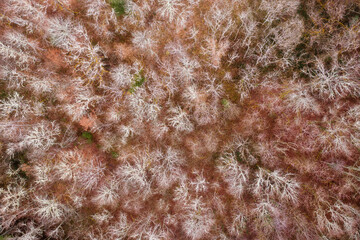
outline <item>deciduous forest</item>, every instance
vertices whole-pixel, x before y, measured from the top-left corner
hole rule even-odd
[[[360,2],[356,0],[1,0],[0,5],[0,240],[291,240],[360,240]]]

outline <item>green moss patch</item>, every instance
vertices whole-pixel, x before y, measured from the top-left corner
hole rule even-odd
[[[126,14],[126,1],[124,0],[110,0],[110,6],[114,9],[115,13],[117,16],[121,16]]]
[[[83,136],[81,137],[85,139],[90,143],[94,142],[93,141],[93,137],[92,133],[91,133],[87,131],[83,131],[81,136]]]

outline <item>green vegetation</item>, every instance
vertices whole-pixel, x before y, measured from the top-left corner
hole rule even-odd
[[[0,240],[6,240],[11,237],[9,236],[0,235]]]
[[[6,99],[8,97],[9,93],[9,91],[5,90],[6,85],[5,84],[4,82],[1,82],[2,81],[0,78],[0,95],[0,99]]]
[[[110,0],[110,5],[114,10],[117,16],[121,16],[126,14],[126,1],[124,0]]]
[[[227,99],[223,99],[222,98],[221,103],[224,108],[228,108],[230,104],[228,100]]]
[[[239,151],[235,151],[236,160],[240,163],[244,163],[244,161],[241,156]]]
[[[2,90],[0,92],[0,99],[5,99],[7,96],[8,95],[6,91]]]
[[[133,83],[132,84],[130,89],[129,90],[130,93],[134,93],[136,88],[139,87],[141,87],[146,80],[142,69],[141,71],[140,69],[139,73],[135,74],[134,75]]]
[[[113,158],[118,158],[119,156],[119,154],[115,151],[111,151],[111,153],[110,153]]]
[[[93,137],[92,133],[88,132],[89,131],[85,131],[83,132],[82,133],[82,137],[88,141],[90,143],[92,143],[93,139]]]

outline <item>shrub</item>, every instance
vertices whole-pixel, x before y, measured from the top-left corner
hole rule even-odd
[[[101,206],[115,206],[119,198],[119,196],[117,192],[119,188],[119,184],[116,180],[112,179],[110,179],[109,182],[99,187],[94,198],[93,197],[93,202]]]
[[[160,3],[161,5],[159,9],[158,8],[158,13],[159,13],[161,17],[164,17],[167,18],[171,23],[177,15],[177,14],[179,10],[177,9],[183,5],[180,0],[161,0]]]
[[[239,198],[243,195],[242,194],[246,188],[249,180],[249,169],[245,166],[240,164],[237,160],[237,158],[236,153],[233,152],[225,154],[219,158],[219,162],[218,169],[222,175],[224,180],[228,185],[228,192],[238,198]]]
[[[176,130],[180,131],[184,131],[189,132],[193,131],[194,126],[193,125],[189,119],[187,113],[183,110],[182,110],[180,106],[178,106],[169,110],[172,115],[173,113],[173,116],[169,118],[168,119],[170,126],[174,127]]]
[[[32,113],[32,109],[29,101],[24,99],[25,98],[16,92],[6,100],[0,100],[0,116],[6,118],[12,118],[10,117],[19,118],[23,118],[28,117],[29,114]]]
[[[35,213],[41,220],[41,221],[53,223],[51,222],[59,222],[71,212],[71,210],[64,205],[58,202],[54,199],[49,199],[41,197],[36,197],[35,200],[39,205],[38,205],[36,210]]]
[[[195,240],[200,239],[209,234],[215,222],[214,217],[210,209],[204,204],[200,198],[198,198],[191,201],[186,207],[186,211],[182,225],[183,230],[189,238]]]
[[[151,159],[147,159],[146,155],[141,155],[135,157],[134,161],[130,162],[126,162],[125,164],[121,166],[117,169],[116,173],[119,177],[122,184],[122,189],[125,193],[129,194],[134,193],[138,195],[142,198],[146,198],[151,192],[151,180],[149,180],[147,176],[147,172],[148,164],[150,164]]]
[[[288,173],[289,174],[284,174],[280,171],[271,172],[268,170],[261,168],[260,167],[256,174],[257,178],[253,187],[253,193],[257,196],[265,198],[272,197],[278,197],[282,200],[286,200],[295,203],[298,201],[298,192],[300,187],[298,182],[296,180],[292,179],[293,175]]]
[[[38,124],[34,125],[30,131],[26,134],[24,138],[21,142],[20,145],[24,147],[28,147],[33,150],[38,151],[36,150],[45,151],[49,149],[49,148],[55,144],[57,140],[57,136],[61,133],[59,126],[54,122],[47,123],[45,121]]]

